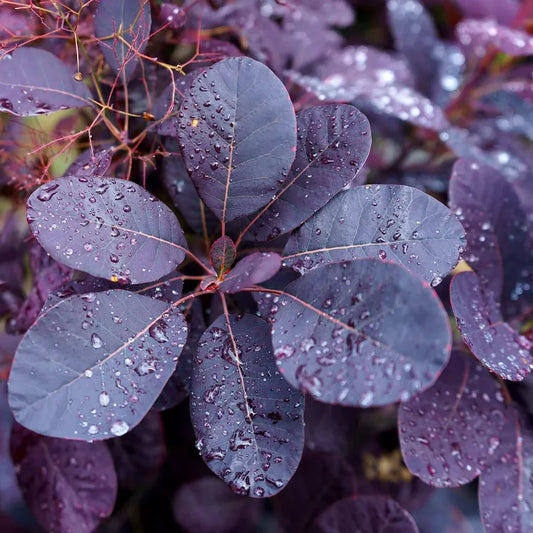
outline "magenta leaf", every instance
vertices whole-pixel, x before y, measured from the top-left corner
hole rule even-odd
[[[154,402],[174,370],[187,336],[187,329],[182,313],[163,302],[122,290],[99,292],[70,297],[42,313],[19,345],[9,378],[9,402],[16,420],[26,427],[44,435],[81,440],[98,440],[122,435],[139,423]]]
[[[180,108],[178,135],[182,152],[190,175],[202,199],[223,223],[251,213],[264,206],[284,181],[293,162],[296,143],[296,121],[289,95],[279,79],[264,65],[248,58],[231,58],[215,64],[194,81]]]
[[[235,293],[252,286],[268,280],[274,276],[279,270],[281,266],[281,259],[278,254],[271,252],[255,252],[245,257],[235,265],[219,285],[219,289],[223,292],[228,293]]]
[[[418,529],[412,516],[392,499],[375,496],[358,496],[343,499],[335,503],[321,513],[315,521],[312,529],[313,533],[329,533],[352,532],[371,533],[375,532],[398,533],[418,533]]]
[[[24,498],[33,515],[46,531],[74,531],[82,533],[91,533],[98,525],[102,519],[110,515],[114,507],[117,491],[117,480],[111,456],[105,444],[100,442],[90,443],[48,437],[36,434],[15,423],[12,430],[10,447],[12,459],[16,467],[18,483]]]
[[[383,405],[400,400],[405,401],[418,392],[427,389],[435,380],[449,359],[451,335],[447,317],[436,295],[429,285],[399,265],[372,259],[363,259],[352,262],[332,264],[314,270],[286,286],[273,301],[277,307],[271,318],[274,350],[280,372],[292,384],[321,402],[363,407]]]
[[[520,4],[517,0],[454,0],[462,12],[466,17],[479,19],[486,18],[496,19],[500,24],[509,25],[511,24],[518,11]]]
[[[146,0],[99,0],[94,17],[94,28],[95,36],[99,39],[98,44],[108,64],[117,72],[123,72],[125,77],[130,77],[139,62],[138,53],[142,53],[145,49],[150,35],[151,21],[150,1]]]
[[[513,57],[527,56],[533,54],[533,37],[523,31],[498,24],[495,20],[488,19],[482,20],[472,19],[470,20],[464,20],[459,23],[456,30],[459,42],[466,48],[471,50],[474,54],[482,57],[486,54],[488,46],[492,46]]]
[[[245,235],[245,239],[250,237],[260,241],[269,240],[294,229],[324,205],[344,187],[353,182],[365,162],[370,150],[371,141],[370,126],[366,117],[351,105],[323,105],[305,109],[297,114],[298,133],[296,154],[294,162],[282,188],[260,213],[260,217]]]
[[[235,260],[236,254],[236,250],[234,242],[228,236],[222,236],[211,245],[210,252],[210,261],[215,271],[220,275],[224,275],[232,266]]]
[[[198,353],[193,367],[191,397],[191,416],[197,440],[196,445],[210,469],[221,478],[237,493],[258,498],[272,496],[284,488],[298,466],[303,449],[304,429],[303,411],[304,405],[303,395],[291,387],[282,377],[275,365],[268,325],[257,316],[245,314],[241,319],[221,316],[204,333],[199,343]]]
[[[178,221],[169,208],[138,185],[129,181],[111,178],[71,177],[57,179],[44,185],[35,191],[27,201],[27,218],[32,232],[39,242],[55,259],[68,266],[101,277],[124,283],[140,283],[153,281],[168,273],[181,263],[185,255],[186,242]]]
[[[465,342],[476,357],[492,371],[507,380],[520,381],[533,370],[533,344],[526,337],[522,336],[507,323],[503,319],[499,310],[484,292],[479,279],[474,272],[463,272],[454,277],[451,284],[450,295],[454,313],[456,317],[458,327]]]
[[[369,185],[356,187],[342,192],[319,211],[291,236],[285,248],[282,259],[284,263],[301,273],[325,264],[367,257],[373,257],[398,262],[435,286],[454,268],[465,245],[464,229],[447,207],[418,189],[400,185]]]
[[[11,54],[6,54],[0,61],[0,110],[19,116],[30,116],[46,114],[55,111],[91,105],[91,95],[88,89],[84,84],[73,79],[74,69],[70,70],[61,60],[48,51],[31,47],[22,47],[17,49]]]
[[[118,480],[120,487],[133,489],[146,482],[153,481],[166,456],[166,448],[161,415],[150,410],[137,426],[120,438],[111,439],[107,443],[113,459]]]
[[[485,470],[480,476],[479,491],[479,499],[482,522],[486,533],[498,533],[502,531],[530,531],[533,527],[533,510],[531,506],[533,499],[533,483],[531,477],[531,473],[533,465],[533,428],[525,416],[513,409],[510,414],[501,434],[500,444]]]
[[[398,417],[399,434],[403,457],[409,470],[428,484],[439,487],[456,487],[470,482],[482,472],[497,448],[505,419],[505,407],[500,385],[474,358],[455,352],[443,373],[431,388],[400,405]]]

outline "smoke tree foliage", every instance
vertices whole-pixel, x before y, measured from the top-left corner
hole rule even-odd
[[[193,531],[197,532],[264,531],[469,531],[472,524],[489,532],[525,532],[533,529],[532,427],[533,311],[533,109],[531,3],[514,0],[391,0],[375,2],[336,0],[190,0],[171,2],[140,0],[39,1],[13,0],[0,5],[0,273],[0,524],[2,531]],[[466,496],[478,490],[479,506]]]

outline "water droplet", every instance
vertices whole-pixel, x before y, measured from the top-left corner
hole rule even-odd
[[[101,338],[95,333],[94,332],[91,336],[91,344],[93,348],[97,349],[102,347],[103,346],[103,342]]]
[[[121,436],[125,434],[129,429],[129,425],[125,422],[120,420],[116,420],[111,426],[110,430],[113,435],[117,436]]]

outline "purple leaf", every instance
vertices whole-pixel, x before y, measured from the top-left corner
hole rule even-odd
[[[50,436],[83,440],[98,440],[122,435],[139,423],[154,402],[174,370],[176,362],[185,343],[187,328],[181,312],[163,302],[121,290],[73,296],[42,313],[23,339],[17,351],[9,379],[9,402],[16,420],[29,429]]]
[[[447,207],[422,191],[402,185],[366,185],[343,191],[312,217],[290,237],[283,254],[283,263],[302,273],[324,264],[367,257],[386,259],[400,263],[435,286],[454,268],[465,244],[464,229]]]
[[[108,64],[117,72],[123,72],[125,77],[130,77],[137,65],[138,61],[137,53],[142,53],[146,47],[150,35],[151,17],[150,2],[146,0],[99,0],[94,17],[94,31],[102,52]]]
[[[114,147],[109,148],[103,147],[96,147],[93,149],[89,148],[82,153],[69,167],[66,174],[78,177],[92,177],[96,178],[104,176],[110,166],[113,155]]]
[[[208,533],[251,533],[257,530],[257,526],[260,519],[261,507],[261,502],[257,500],[251,500],[243,498],[235,494],[221,481],[213,477],[203,477],[181,486],[176,493],[173,499],[173,509],[176,522],[186,531]]]
[[[219,285],[220,291],[227,293],[235,293],[241,291],[242,289],[250,287],[268,280],[274,276],[279,270],[281,266],[281,259],[278,254],[271,252],[255,252],[245,257],[235,265]]]
[[[113,459],[118,480],[119,486],[133,489],[153,479],[156,475],[166,456],[166,448],[161,417],[158,413],[150,411],[135,428],[122,437],[112,439],[107,442]]]
[[[30,116],[46,114],[55,111],[92,105],[90,100],[91,94],[85,85],[73,79],[74,71],[69,69],[60,59],[47,51],[31,47],[22,47],[15,50],[11,55],[6,54],[0,62],[0,110],[19,116]]]
[[[228,236],[222,236],[211,245],[210,252],[210,260],[215,272],[217,272],[219,276],[224,275],[229,271],[235,260],[236,254],[236,250],[234,242]]]
[[[270,202],[261,210],[259,218],[245,235],[245,240],[250,237],[260,241],[269,240],[294,229],[324,205],[344,187],[353,182],[369,154],[371,142],[370,127],[367,118],[354,107],[349,105],[323,105],[305,109],[297,114],[298,131],[296,156],[288,176],[282,188]]]
[[[470,18],[490,18],[495,19],[501,24],[510,25],[517,13],[520,6],[520,2],[516,0],[454,0],[465,16]]]
[[[7,5],[6,3],[2,6],[0,6],[0,40],[4,41],[2,44],[4,48],[6,45],[5,41],[13,38],[14,37],[20,37],[26,35],[31,35],[35,30],[35,20],[32,16],[33,14],[31,9],[14,9],[15,5]]]
[[[168,273],[181,263],[185,255],[186,242],[178,221],[169,208],[138,185],[129,181],[111,178],[71,177],[57,179],[42,186],[31,195],[27,203],[27,218],[32,232],[40,243],[55,259],[68,266],[101,277],[124,283],[140,283],[153,281]]]
[[[470,482],[482,472],[499,444],[499,437],[505,421],[505,408],[500,385],[474,358],[454,352],[448,365],[436,383],[429,389],[400,406],[398,416],[399,434],[403,457],[409,470],[428,484],[439,487],[456,487]]]
[[[190,391],[193,360],[196,355],[200,338],[207,327],[203,316],[202,307],[198,300],[195,300],[191,307],[188,318],[188,325],[189,331],[187,341],[179,358],[176,368],[174,372],[166,384],[154,405],[154,409],[165,410],[176,406],[188,396]]]
[[[489,19],[483,20],[472,19],[461,21],[456,28],[459,43],[476,55],[482,57],[486,54],[488,46],[492,46],[513,57],[518,57],[527,56],[533,54],[533,38],[526,32],[500,25],[493,20]]]
[[[161,4],[160,12],[160,16],[164,24],[173,29],[178,30],[185,26],[187,19],[186,11],[183,7],[179,7],[175,5],[170,3],[165,2]]]
[[[296,142],[296,119],[288,93],[278,78],[265,66],[248,58],[233,58],[219,62],[198,77],[192,85],[188,96],[184,99],[180,110],[178,134],[181,148],[190,175],[204,202],[224,223],[253,212],[265,205],[283,182],[293,161]]]
[[[193,367],[191,397],[191,416],[197,439],[197,447],[210,469],[221,478],[237,493],[254,497],[270,497],[284,488],[298,466],[303,448],[304,430],[303,410],[304,402],[302,394],[290,387],[277,370],[273,356],[269,329],[266,323],[256,316],[245,314],[241,319],[220,317],[208,328],[200,340],[197,358]]]
[[[183,216],[188,226],[197,233],[204,233],[204,222],[207,231],[212,233],[219,225],[218,219],[214,215],[201,201],[197,191],[190,178],[185,167],[182,156],[170,155],[163,160],[163,182],[175,206]]]
[[[33,515],[46,531],[74,531],[82,533],[91,533],[103,518],[110,515],[114,507],[117,491],[117,480],[111,456],[105,444],[100,442],[95,443],[77,442],[72,440],[52,438],[36,434],[19,425],[14,425],[11,436],[11,455],[16,466],[17,479],[25,500]]]
[[[405,401],[416,393],[429,387],[435,380],[449,358],[451,335],[447,317],[436,295],[426,282],[411,274],[401,266],[372,259],[362,259],[355,262],[331,264],[315,270],[288,285],[274,301],[279,308],[272,318],[272,331],[274,351],[280,371],[290,383],[322,402],[363,407],[383,405],[400,400]]]
[[[438,64],[436,52],[440,44],[435,26],[431,17],[419,0],[387,0],[387,12],[390,29],[394,39],[396,49],[405,57],[412,71],[417,77],[418,85],[425,94],[429,92],[430,85],[437,74]]]
[[[502,319],[501,314],[492,301],[484,292],[479,279],[474,272],[463,272],[454,277],[451,284],[450,293],[451,300],[458,327],[465,342],[476,357],[491,370],[503,378],[514,381],[520,381],[533,370],[533,344],[525,337],[521,335]]]
[[[325,510],[315,521],[312,533],[338,533],[351,532],[372,533],[376,532],[391,533],[417,533],[418,529],[412,516],[397,503],[393,500],[376,496],[357,496],[343,499],[335,503]]]
[[[512,410],[501,434],[501,442],[485,471],[480,475],[479,492],[479,500],[482,520],[485,533],[499,533],[503,531],[530,531],[533,526],[533,510],[531,506],[533,499],[533,483],[531,478],[533,441],[533,429],[528,421],[515,410]]]
[[[517,301],[531,291],[531,282],[533,278],[533,249],[528,241],[527,219],[516,193],[506,179],[493,169],[487,166],[461,159],[454,166],[449,191],[450,206],[464,226],[467,234],[467,251],[464,258],[479,276],[481,285],[491,301],[497,302],[502,292],[504,306],[508,300]]]

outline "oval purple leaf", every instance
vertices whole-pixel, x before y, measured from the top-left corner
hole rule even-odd
[[[533,482],[531,476],[533,460],[533,429],[525,416],[513,409],[501,433],[501,442],[485,471],[480,475],[479,490],[479,501],[482,521],[485,533],[499,533],[503,531],[515,532],[525,532],[533,530]]]
[[[0,110],[19,116],[30,116],[46,114],[55,111],[92,105],[90,100],[91,95],[85,84],[73,80],[74,70],[70,71],[61,60],[48,51],[30,47],[22,47],[15,50],[11,55],[6,54],[0,62]]]
[[[186,242],[177,218],[168,207],[137,184],[124,180],[112,178],[64,177],[43,185],[30,196],[27,203],[27,217],[32,233],[53,258],[66,265],[93,275],[124,283],[141,283],[153,281],[168,273],[181,263],[185,255]]]
[[[222,292],[229,293],[235,293],[241,291],[242,289],[250,287],[268,280],[274,276],[279,270],[281,266],[281,259],[278,254],[271,252],[256,252],[247,256],[237,263],[220,284],[219,288]]]
[[[246,314],[240,319],[231,316],[229,324],[224,316],[219,317],[206,331],[200,340],[197,358],[193,367],[191,397],[191,416],[197,439],[197,447],[210,469],[221,478],[237,493],[254,497],[269,497],[283,489],[296,470],[302,453],[304,436],[303,395],[288,384],[280,374],[275,365],[268,325],[258,317]]]
[[[351,532],[366,533],[418,533],[418,529],[412,516],[398,504],[394,500],[377,496],[357,496],[343,499],[335,503],[321,513],[315,521],[312,531],[316,533],[347,533]]]
[[[436,383],[429,389],[400,406],[398,417],[399,434],[403,457],[409,470],[428,484],[438,487],[456,487],[468,483],[480,474],[499,445],[499,438],[505,419],[505,407],[500,385],[474,358],[454,352],[448,365]]]
[[[46,437],[32,432],[15,423],[12,430],[10,446],[12,459],[16,467],[18,484],[26,502],[33,515],[46,531],[74,531],[82,533],[91,533],[103,518],[110,515],[114,507],[117,491],[117,479],[111,456],[105,444],[100,442],[89,443]]]
[[[236,249],[232,239],[226,236],[222,236],[213,243],[210,249],[210,260],[215,272],[217,272],[219,276],[224,275],[231,267],[235,261],[236,253]]]
[[[296,121],[291,101],[283,84],[265,65],[248,58],[231,58],[219,62],[198,77],[194,82],[180,109],[178,135],[182,152],[185,158],[189,173],[204,202],[224,223],[253,212],[265,205],[284,181],[294,158],[296,142]]]
[[[491,370],[506,380],[520,381],[533,370],[533,356],[532,351],[533,345],[526,337],[522,336],[508,324],[504,322],[499,311],[486,295],[476,274],[472,272],[464,272],[455,276],[452,281],[450,291],[451,302],[458,326],[465,342],[476,357]]]
[[[367,257],[387,259],[401,264],[435,286],[453,269],[465,244],[464,229],[447,207],[421,191],[404,185],[368,185],[354,188],[340,193],[290,237],[282,257],[284,264],[292,267],[300,273],[324,264]]]
[[[283,376],[292,384],[322,402],[361,407],[383,405],[400,400],[405,401],[434,382],[449,358],[451,335],[447,317],[437,296],[429,285],[410,273],[401,266],[372,259],[364,259],[348,263],[331,264],[311,272],[286,286],[273,301],[278,309],[272,316],[272,333],[276,359]]]
[[[163,302],[122,290],[86,294],[69,298],[42,313],[19,345],[9,377],[9,403],[16,420],[26,427],[44,435],[81,440],[98,440],[122,435],[139,423],[154,402],[174,370],[187,336],[187,328],[181,312]]]
[[[89,148],[83,152],[76,159],[69,167],[66,174],[78,177],[82,176],[89,177],[103,177],[109,168],[113,155],[114,147],[96,147],[93,149]]]
[[[117,72],[122,71],[126,77],[130,76],[136,68],[139,59],[137,54],[143,52],[148,42],[151,26],[151,12],[149,0],[99,0],[94,17],[94,32],[101,50],[108,64]]]
[[[244,239],[270,240],[297,227],[323,206],[344,187],[353,182],[366,160],[370,150],[371,141],[370,126],[366,117],[353,106],[344,104],[336,105],[314,106],[297,113],[297,146],[295,160],[283,187],[261,212],[260,217],[245,235]]]

